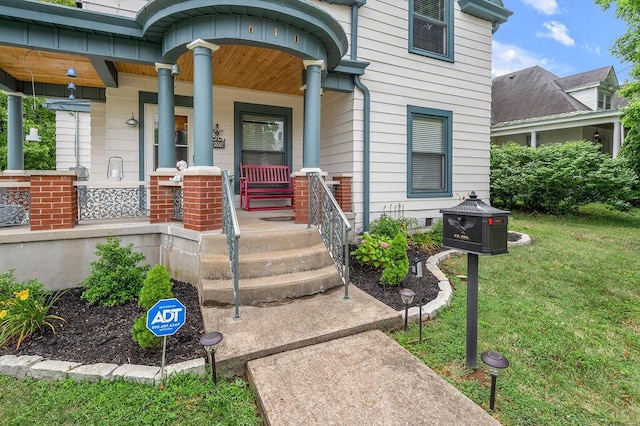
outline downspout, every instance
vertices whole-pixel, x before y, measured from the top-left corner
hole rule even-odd
[[[363,231],[369,231],[370,202],[370,91],[362,82],[359,75],[354,75],[354,84],[363,92],[363,187]],[[352,4],[351,35],[351,45],[350,58],[355,61],[357,60],[358,22],[358,9],[366,2],[355,2]]]

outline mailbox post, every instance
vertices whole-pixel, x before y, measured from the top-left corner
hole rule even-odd
[[[477,366],[477,321],[478,299],[478,255],[494,255],[507,253],[507,234],[508,216],[510,212],[497,209],[481,201],[473,191],[468,199],[453,208],[439,210],[443,215],[443,246],[467,252],[468,256],[467,287],[466,365],[471,368]]]

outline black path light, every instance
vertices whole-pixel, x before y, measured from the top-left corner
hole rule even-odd
[[[468,252],[467,291],[466,365],[471,368],[477,365],[478,266],[478,254],[493,255],[507,253],[507,228],[509,212],[497,209],[481,201],[474,192],[471,192],[468,199],[453,208],[440,210],[443,215],[443,246]]]
[[[481,357],[482,360],[488,367],[491,378],[490,408],[490,409],[494,410],[495,403],[496,381],[500,371],[508,367],[510,362],[500,353],[492,351],[482,352]]]
[[[211,332],[206,334],[201,337],[200,342],[204,347],[208,355],[209,364],[210,364],[212,379],[217,386],[217,379],[215,359],[215,352],[217,344],[223,339],[223,334],[219,332]]]
[[[404,288],[400,290],[401,300],[405,307],[404,330],[406,333],[408,322],[408,310],[409,306],[413,301],[416,295],[414,291],[408,288]]]
[[[419,287],[419,297],[418,301],[419,313],[419,344],[423,343],[422,342],[422,329],[423,325],[422,318],[422,307],[424,296],[424,287],[420,282]],[[421,258],[417,257],[413,259],[411,267],[411,272],[414,274],[415,278],[423,278],[422,265]]]

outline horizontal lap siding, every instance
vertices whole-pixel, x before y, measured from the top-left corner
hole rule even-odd
[[[458,195],[474,190],[482,197],[488,198],[490,101],[491,37],[491,24],[462,13],[455,2],[455,30],[454,63],[408,53],[408,2],[386,1],[367,2],[359,11],[359,42],[358,59],[371,62],[362,79],[371,92],[371,218],[374,218],[392,205],[403,204],[407,216],[428,217],[441,208],[451,206]],[[453,111],[453,197],[444,199],[406,199],[406,171],[407,105]]]

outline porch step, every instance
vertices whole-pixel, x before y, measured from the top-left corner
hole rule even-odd
[[[238,251],[239,293],[241,305],[255,305],[302,297],[323,292],[343,284],[317,230],[298,227],[294,229],[287,229],[241,232]],[[203,237],[199,259],[199,285],[200,301],[203,306],[221,306],[235,303],[233,285],[228,256],[226,236],[218,234]]]
[[[322,292],[340,286],[342,282],[338,275],[334,265],[329,265],[319,269],[263,277],[243,279],[239,280],[240,300],[240,305],[257,305],[262,303],[277,302],[303,297]],[[200,291],[202,306],[234,305],[235,301],[232,280],[212,280],[202,279]]]

